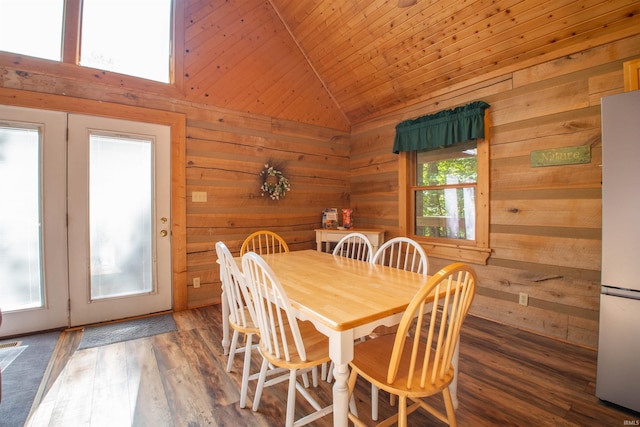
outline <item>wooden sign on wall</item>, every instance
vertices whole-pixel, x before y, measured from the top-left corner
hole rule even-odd
[[[623,63],[624,79],[624,85],[625,91],[629,91],[636,90],[640,89],[640,58],[632,60]]]
[[[551,166],[560,165],[577,164],[590,163],[591,157],[590,145],[583,145],[581,146],[567,147],[552,149],[532,151],[531,153],[530,162],[531,167]]]

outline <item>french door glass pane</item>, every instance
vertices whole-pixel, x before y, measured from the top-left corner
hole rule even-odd
[[[3,311],[14,311],[43,306],[41,250],[40,168],[40,137],[38,129],[28,129],[0,127],[0,199],[2,203],[0,210],[0,299]]]
[[[153,185],[152,174],[152,141],[127,138],[123,137],[92,134],[90,138],[90,223],[91,285],[91,299],[97,299],[144,293],[153,292],[153,259],[154,255],[152,236],[153,213],[152,204]]]
[[[62,32],[64,0],[0,0],[0,50],[57,61],[61,60]]]

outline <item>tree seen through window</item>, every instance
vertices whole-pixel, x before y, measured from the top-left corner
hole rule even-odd
[[[415,234],[419,236],[471,240],[475,240],[475,194],[477,179],[477,162],[475,141],[472,145],[468,143],[456,147],[417,153],[416,158],[416,185],[414,190],[416,213]]]

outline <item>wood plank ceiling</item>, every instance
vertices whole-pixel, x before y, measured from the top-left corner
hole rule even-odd
[[[440,0],[418,0],[414,6],[398,9],[396,0],[265,0],[185,0],[185,91],[188,99],[226,108],[341,129],[369,120],[428,98],[431,94],[484,78],[531,60],[569,54],[574,45],[618,32],[622,33],[640,25],[640,0],[472,0],[462,1]]]

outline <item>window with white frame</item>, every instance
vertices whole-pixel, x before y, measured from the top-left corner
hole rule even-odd
[[[62,40],[63,22],[64,0],[0,0],[0,50],[15,53],[51,60],[60,61],[62,53]]]
[[[477,169],[477,152],[475,140],[442,149],[412,152],[412,157],[415,164],[413,169],[414,181],[411,188],[413,203],[415,209],[413,233],[419,237],[452,239],[464,241],[475,241],[476,229],[476,192],[478,176]]]

